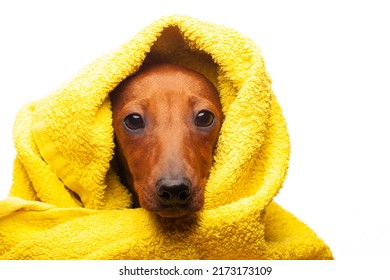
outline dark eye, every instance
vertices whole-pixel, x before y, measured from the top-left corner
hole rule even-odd
[[[138,114],[134,113],[135,114],[130,114],[125,117],[124,119],[124,123],[127,128],[131,130],[137,130],[142,129],[146,126],[145,125],[143,118]]]
[[[214,122],[214,114],[207,110],[202,110],[196,115],[195,120],[195,125],[198,127],[207,127],[211,126]]]

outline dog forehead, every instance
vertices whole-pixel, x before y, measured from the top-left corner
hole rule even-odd
[[[154,66],[149,73],[150,74],[149,79],[154,81],[154,83],[159,90],[163,87],[167,90],[171,92],[177,92],[181,94],[185,94],[195,96],[202,97],[206,99],[217,99],[219,103],[219,95],[217,90],[213,84],[205,77],[201,74],[197,72],[187,68],[181,66],[170,64],[162,64]]]
[[[220,101],[218,92],[212,83],[202,75],[192,70],[179,66],[171,64],[157,64],[159,65],[148,66],[142,69],[134,75],[129,77],[125,80],[114,90],[112,98],[114,103],[126,103],[136,101],[151,99],[155,99],[160,103],[164,103],[163,99],[168,99],[172,102],[186,102],[185,100],[203,99],[213,103],[220,108]]]
[[[148,67],[145,71],[141,71],[141,72],[134,76],[132,83],[134,84],[138,83],[141,85],[148,87],[154,87],[161,88],[161,87],[173,89],[189,89],[196,90],[210,87],[210,83],[205,77],[200,74],[196,72],[180,66],[163,64],[164,65],[157,65],[153,67]]]

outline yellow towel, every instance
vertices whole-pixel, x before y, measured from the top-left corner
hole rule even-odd
[[[284,119],[271,87],[271,81],[265,69],[263,59],[258,48],[250,39],[231,29],[184,16],[168,16],[155,21],[118,49],[99,58],[49,96],[26,105],[17,116],[14,131],[14,139],[17,155],[14,164],[14,178],[9,198],[0,202],[0,259],[333,259],[329,248],[310,228],[272,201],[282,185],[287,172],[290,148],[288,135]],[[114,148],[112,118],[108,95],[122,80],[135,73],[147,57],[185,66],[201,73],[213,82],[219,91],[225,117],[214,157],[214,162],[206,188],[204,208],[195,217],[180,219],[163,219],[143,209],[128,209],[132,198],[110,166]]]

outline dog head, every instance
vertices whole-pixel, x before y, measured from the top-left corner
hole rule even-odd
[[[218,92],[212,83],[200,74],[186,68],[170,64],[159,64],[153,66],[149,66],[123,81],[111,94],[113,117],[113,123],[117,145],[117,155],[128,185],[138,200],[141,207],[158,214],[163,217],[180,217],[190,212],[197,212],[203,207],[205,186],[212,163],[213,157],[213,151],[217,141],[222,122],[222,112]]]

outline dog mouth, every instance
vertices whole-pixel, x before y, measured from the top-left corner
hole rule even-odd
[[[161,200],[157,198],[149,200],[140,201],[141,207],[151,212],[155,213],[161,217],[166,218],[178,218],[186,216],[189,214],[197,212],[202,209],[204,203],[202,197],[197,195],[193,194],[191,198],[185,203],[176,203],[168,204],[161,202]]]
[[[160,217],[167,218],[180,218],[185,216],[191,212],[184,210],[180,207],[180,208],[171,207],[169,208],[161,209],[156,212]]]
[[[189,214],[197,212],[202,209],[203,203],[202,203],[198,205],[189,205],[169,206],[161,205],[156,209],[153,211],[161,217],[168,218],[178,218],[183,217]]]

